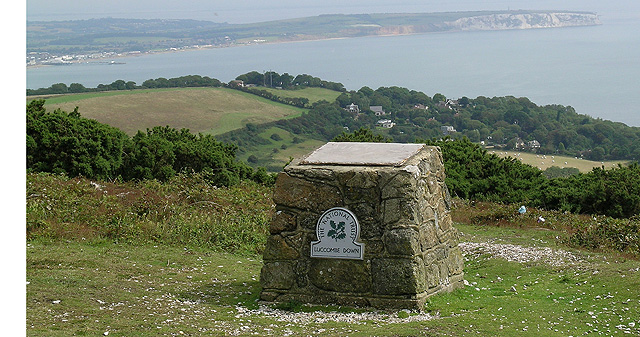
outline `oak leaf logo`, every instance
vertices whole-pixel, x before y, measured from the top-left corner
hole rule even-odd
[[[332,238],[336,241],[344,239],[346,236],[345,228],[346,224],[342,221],[337,224],[332,220],[331,219],[330,224],[330,225],[332,229],[328,231],[327,235]]]

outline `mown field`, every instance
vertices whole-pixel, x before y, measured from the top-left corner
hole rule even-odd
[[[27,174],[26,308],[26,331],[29,336],[107,335],[112,336],[248,336],[252,335],[287,336],[526,336],[639,335],[640,329],[640,267],[636,234],[634,251],[618,252],[604,244],[595,244],[590,250],[571,238],[582,228],[577,223],[590,227],[606,222],[606,218],[529,209],[525,215],[516,215],[517,206],[455,201],[452,216],[461,235],[460,240],[465,256],[465,288],[432,297],[422,312],[327,306],[312,306],[295,303],[274,304],[259,302],[259,277],[271,208],[271,189],[250,183],[228,188],[214,188],[201,176],[178,176],[166,183],[147,181],[127,183],[104,182],[46,174]],[[595,235],[608,236],[606,226]],[[539,214],[548,220],[544,223],[535,222]]]
[[[505,157],[509,156],[517,159],[524,163],[544,170],[550,167],[555,166],[562,168],[576,168],[582,172],[588,172],[597,167],[603,167],[607,168],[617,167],[618,164],[626,165],[628,161],[602,161],[604,162],[586,160],[575,157],[552,155],[540,155],[533,153],[513,151],[488,149],[488,152],[498,155],[500,157]]]
[[[286,90],[270,88],[260,88],[260,90],[264,90],[272,93],[278,96],[283,97],[290,98],[303,97],[309,99],[309,103],[314,103],[323,100],[330,102],[333,102],[341,93],[341,92],[315,87],[308,87],[303,89],[297,90]]]
[[[203,133],[216,135],[243,127],[248,123],[260,124],[299,115],[305,110],[299,108],[277,103],[249,94],[234,90],[222,88],[180,88],[178,89],[148,89],[99,93],[65,95],[48,98],[45,107],[49,109],[59,108],[66,111],[71,111],[77,106],[81,115],[118,128],[131,136],[139,130],[144,131],[155,126],[168,126],[179,129],[186,128],[195,133]]]

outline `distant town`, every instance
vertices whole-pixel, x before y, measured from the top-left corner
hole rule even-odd
[[[122,64],[125,62],[120,62],[113,60],[119,58],[166,52],[172,52],[188,50],[214,48],[214,45],[194,45],[192,46],[177,47],[167,48],[163,50],[146,51],[110,52],[103,52],[87,54],[68,54],[60,55],[47,52],[30,52],[27,54],[26,63],[27,67],[40,66],[59,66],[70,65],[75,63],[94,62],[113,64]]]

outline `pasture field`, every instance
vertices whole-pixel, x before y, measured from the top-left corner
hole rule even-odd
[[[149,89],[66,95],[48,98],[45,107],[49,109],[59,108],[66,111],[71,111],[77,106],[81,115],[118,128],[130,135],[134,135],[137,131],[158,126],[168,126],[178,129],[186,128],[195,133],[220,134],[243,127],[248,123],[261,124],[301,114],[305,110],[298,108],[273,102],[247,93],[225,88],[178,88],[174,89]]]
[[[492,153],[497,155],[500,157],[505,157],[509,156],[517,159],[526,164],[545,170],[553,165],[562,168],[577,168],[581,172],[585,173],[590,171],[594,168],[603,166],[608,169],[613,167],[617,167],[618,164],[626,165],[628,161],[607,161],[601,162],[582,159],[575,157],[552,155],[540,155],[533,153],[513,151],[494,149],[487,149],[488,153]]]
[[[292,98],[303,97],[309,99],[309,103],[313,104],[314,103],[323,100],[330,102],[333,102],[342,93],[337,91],[322,88],[314,87],[308,87],[303,89],[297,90],[288,90],[269,88],[262,88],[258,88],[267,91],[281,97]]]

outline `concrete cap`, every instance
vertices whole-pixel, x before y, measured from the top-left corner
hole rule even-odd
[[[380,143],[338,142],[329,142],[313,152],[299,163],[303,165],[341,165],[364,166],[401,166],[408,159],[415,155],[427,145],[423,144]]]

